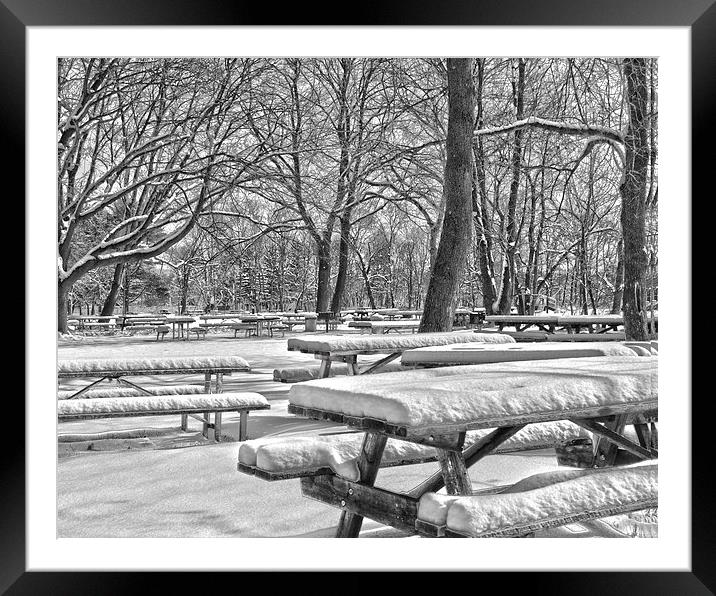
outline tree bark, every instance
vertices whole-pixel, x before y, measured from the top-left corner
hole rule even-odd
[[[124,270],[124,263],[118,263],[115,267],[112,283],[108,294],[103,305],[101,312],[101,316],[108,316],[113,315],[118,295],[121,288],[122,277]]]
[[[318,275],[316,305],[316,312],[327,312],[329,307],[330,297],[331,254],[330,248],[330,238],[323,238],[321,242],[317,244],[317,261]]]
[[[625,139],[625,167],[624,176],[620,189],[622,197],[621,221],[624,252],[624,279],[623,312],[626,336],[627,340],[643,341],[648,339],[644,310],[644,293],[647,262],[645,235],[645,208],[647,193],[647,174],[649,157],[647,64],[644,58],[628,58],[623,60],[623,69],[627,85],[627,96],[629,115],[629,123]]]
[[[350,221],[352,210],[348,209],[342,213],[340,220],[340,235],[339,256],[338,271],[331,306],[331,311],[338,315],[340,310],[346,286],[348,270],[349,235],[351,225]]]
[[[620,314],[622,309],[624,265],[623,258],[623,243],[620,238],[617,245],[617,264],[614,285],[614,291],[612,300],[612,304],[610,312],[613,314]]]
[[[488,315],[494,314],[494,308],[497,297],[492,250],[488,229],[487,208],[487,192],[485,178],[484,151],[482,137],[478,136],[475,142],[473,153],[474,164],[473,207],[476,231],[478,239],[477,250],[478,254],[483,305]],[[484,59],[478,59],[478,83],[476,92],[477,124],[478,129],[482,127],[483,121],[483,110],[482,95],[484,71]]]
[[[447,155],[444,178],[445,213],[442,231],[434,266],[432,270],[419,331],[449,331],[452,326],[455,300],[471,243],[472,229],[472,134],[474,127],[475,94],[472,76],[472,59],[449,58],[447,62],[448,78],[448,129],[446,143]]]
[[[61,333],[67,333],[68,331],[67,325],[68,313],[67,305],[68,303],[68,294],[73,284],[58,282],[58,331]]]
[[[507,221],[507,242],[503,265],[502,280],[498,305],[498,312],[502,314],[509,314],[513,297],[514,259],[517,248],[518,232],[516,217],[516,208],[520,181],[523,129],[519,128],[514,131],[514,140],[511,163],[512,175],[508,204]],[[525,59],[519,59],[518,66],[518,79],[515,85],[515,96],[516,118],[519,122],[523,118],[525,65]]]

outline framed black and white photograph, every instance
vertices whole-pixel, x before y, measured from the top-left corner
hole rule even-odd
[[[205,580],[185,572],[518,571],[529,588],[556,593],[713,593],[712,548],[703,405],[691,399],[691,188],[707,175],[710,137],[715,10],[708,0],[680,4],[629,2],[413,6],[397,3],[362,9],[350,24],[329,20],[330,8],[272,10],[205,3],[58,4],[2,0],[4,109],[11,172],[25,170],[25,433],[9,433],[2,587],[8,594],[136,590],[144,571],[184,572],[176,580],[201,590]]]

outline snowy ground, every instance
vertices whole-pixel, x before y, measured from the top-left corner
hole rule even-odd
[[[181,433],[178,416],[145,417],[64,422],[58,425],[57,510],[57,537],[332,537],[341,512],[336,509],[301,496],[299,480],[267,482],[236,471],[239,443],[230,441],[217,444],[204,441],[199,432],[200,422],[190,420],[191,432]],[[251,373],[236,373],[224,379],[224,391],[257,391],[271,402],[271,410],[250,413],[248,429],[250,438],[322,433],[344,429],[339,425],[302,419],[287,413],[288,385],[272,381],[273,368],[316,364],[310,355],[286,351],[286,339],[301,333],[287,333],[285,338],[233,338],[232,333],[209,333],[206,340],[156,340],[153,335],[84,337],[76,340],[58,340],[58,359],[151,357],[193,355],[242,356],[252,365]],[[476,488],[510,483],[529,475],[558,468],[553,449],[489,457],[469,469]],[[407,491],[438,468],[431,463],[380,470],[376,485]],[[168,375],[135,379],[148,385],[202,383],[202,375]],[[548,536],[610,536],[613,531],[573,524]],[[397,537],[403,534],[366,519],[360,537]],[[237,435],[238,414],[224,416],[224,434]],[[71,379],[59,386],[66,389],[83,386],[87,381]],[[114,433],[113,439],[95,440],[96,433]]]

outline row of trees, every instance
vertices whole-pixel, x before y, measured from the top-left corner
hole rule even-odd
[[[181,310],[192,302],[264,308],[335,310],[354,303],[450,310],[456,303],[483,304],[489,312],[508,312],[517,294],[549,294],[562,306],[582,312],[627,309],[625,286],[638,297],[635,309],[643,314],[645,286],[656,285],[657,125],[656,63],[652,60],[578,59],[472,59],[461,62],[432,59],[61,59],[58,66],[59,329],[64,330],[69,300],[102,303],[104,313],[139,296],[138,287],[151,287],[152,299],[172,298]],[[445,291],[431,296],[430,281]]]

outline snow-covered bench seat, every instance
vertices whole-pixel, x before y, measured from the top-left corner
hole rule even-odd
[[[515,484],[496,493],[457,496],[431,492],[421,496],[417,509],[416,529],[422,534],[433,537],[515,537],[530,535],[544,529],[592,519],[609,517],[658,507],[658,464],[651,463],[622,467],[582,470],[561,470],[539,474],[525,478]]]
[[[234,337],[236,337],[239,331],[244,331],[245,336],[248,337],[256,328],[255,323],[233,323],[228,326],[234,330]]]
[[[159,395],[135,397],[89,398],[59,400],[57,407],[59,420],[93,419],[97,418],[147,416],[174,414],[188,415],[199,419],[203,424],[203,434],[208,437],[208,428],[213,428],[216,442],[221,438],[221,417],[223,412],[240,412],[239,441],[245,441],[248,413],[253,410],[262,410],[271,408],[268,402],[261,394],[250,392],[240,393],[228,392],[215,394],[169,395]],[[210,413],[214,413],[214,423],[210,421]]]
[[[517,342],[595,342],[594,335],[586,333],[571,333],[561,332],[551,333],[543,331],[536,331],[530,330],[517,332],[505,330],[500,331],[494,330],[493,333],[498,333],[510,336]],[[609,341],[623,342],[627,339],[624,331],[613,331],[598,335],[600,342]],[[489,330],[481,329],[480,333],[489,333]]]
[[[207,329],[204,327],[198,326],[194,326],[196,327],[189,327],[188,330],[188,335],[189,337],[191,333],[197,334],[197,338],[198,340],[200,336],[204,338],[205,338],[207,333]]]
[[[420,322],[416,320],[400,320],[378,321],[370,321],[350,321],[347,326],[358,328],[362,330],[364,329],[373,334],[386,334],[392,331],[398,332],[406,329],[412,332],[416,332],[420,324]]]
[[[407,350],[401,356],[401,364],[408,367],[439,366],[533,360],[604,356],[649,356],[653,353],[648,343],[642,345],[638,343],[588,342],[576,344],[566,344],[562,342],[551,342],[531,344],[521,343],[507,345],[477,343],[453,344],[445,346],[432,346]]]
[[[273,378],[275,382],[292,383],[317,379],[321,378],[321,367],[317,365],[311,366],[289,367],[273,370]],[[329,376],[353,374],[348,365],[341,363],[335,363],[330,367]],[[405,369],[398,362],[391,362],[381,367],[374,373],[393,372],[398,372]]]
[[[363,433],[339,433],[326,435],[290,437],[265,437],[244,442],[240,447],[238,459],[238,470],[268,480],[280,480],[308,476],[335,474],[354,481],[361,480],[357,464],[363,438]],[[494,453],[505,453],[554,447],[566,441],[581,437],[587,437],[589,433],[580,427],[568,421],[555,421],[527,426],[499,446]],[[387,467],[437,461],[437,455],[434,447],[388,438],[381,462],[381,467]],[[465,445],[470,446],[486,436],[492,429],[467,432]]]
[[[97,389],[91,389],[81,394],[86,398],[137,397],[150,394],[153,395],[181,395],[205,393],[205,389],[201,386],[197,385],[169,385],[171,386],[150,387],[145,389],[146,393],[132,387],[116,387]],[[58,399],[71,399],[77,392],[73,390],[67,390],[63,391],[58,391]]]
[[[352,368],[353,374],[364,374],[369,373],[398,358],[407,349],[429,346],[471,342],[502,343],[514,343],[514,339],[506,335],[495,333],[476,334],[471,332],[447,332],[443,333],[423,333],[388,336],[336,335],[312,335],[287,339],[288,350],[312,354],[321,361],[319,378],[329,377],[332,361],[342,361]],[[359,370],[356,356],[364,354],[386,354],[388,355],[364,370]]]

